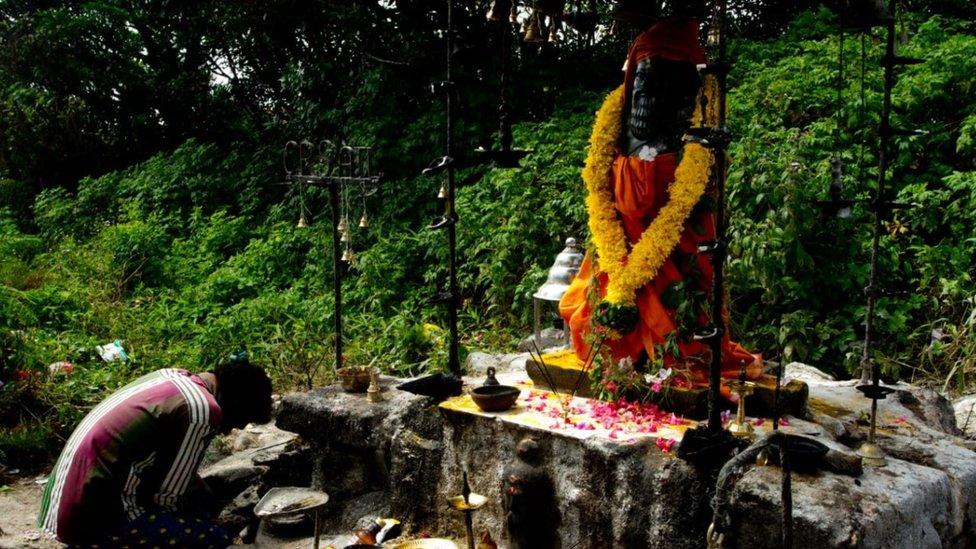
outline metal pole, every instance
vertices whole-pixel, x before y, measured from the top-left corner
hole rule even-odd
[[[711,340],[712,361],[709,376],[708,405],[708,428],[713,434],[722,430],[721,413],[719,403],[722,362],[722,347],[726,328],[724,317],[724,265],[726,254],[725,186],[726,172],[726,146],[721,146],[714,149],[715,159],[716,205],[715,236],[717,247],[712,257],[713,275],[712,294],[712,321],[719,331]],[[720,69],[717,73],[718,87],[718,116],[717,125],[719,130],[724,130],[726,121],[726,105],[727,71]],[[726,47],[725,24],[726,0],[720,0],[717,15],[718,31],[718,65],[726,63]]]
[[[321,528],[320,508],[316,508],[314,515],[314,532],[313,549],[319,549],[320,542]]]
[[[335,330],[335,369],[337,370],[343,366],[342,355],[342,308],[341,281],[343,265],[341,257],[340,236],[338,228],[340,213],[339,187],[341,183],[333,180],[329,186],[332,220],[333,269],[334,316]]]
[[[859,385],[873,384],[876,388],[879,383],[878,369],[871,356],[871,347],[873,342],[874,312],[877,297],[878,255],[881,235],[883,231],[883,221],[886,180],[886,174],[888,167],[888,151],[891,133],[890,119],[891,105],[891,94],[894,82],[894,63],[888,62],[884,68],[884,91],[881,117],[880,140],[878,155],[879,167],[876,193],[873,200],[874,228],[872,243],[869,282],[865,291],[867,300],[865,326],[865,336],[861,363],[862,373]],[[889,60],[895,58],[895,42],[894,13],[886,24],[887,32],[886,56]]]
[[[448,309],[450,338],[448,364],[450,371],[460,376],[461,370],[459,357],[458,312],[459,301],[456,269],[457,257],[457,249],[454,173],[453,164],[447,168],[446,176],[447,180],[446,216],[449,221],[447,229],[448,233],[449,257],[449,286],[450,300]],[[447,29],[446,36],[447,48],[446,71],[446,157],[453,158],[452,130],[452,98],[454,91],[452,79],[453,31],[453,0],[447,0]]]
[[[793,545],[793,503],[791,485],[791,472],[789,460],[788,437],[784,435],[780,437],[780,464],[782,469],[781,488],[782,516],[782,546],[786,549],[792,549]]]

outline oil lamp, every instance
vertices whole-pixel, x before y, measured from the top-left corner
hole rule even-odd
[[[727,382],[732,393],[738,395],[738,405],[735,419],[731,421],[728,427],[728,431],[737,438],[751,439],[754,435],[754,429],[751,423],[748,422],[745,416],[745,401],[746,397],[752,394],[755,387],[755,383],[740,379]]]
[[[487,501],[485,496],[471,492],[468,480],[467,472],[463,472],[463,477],[462,494],[448,498],[449,505],[456,511],[463,513],[469,549],[475,549],[474,541],[472,514],[477,510],[484,506]]]

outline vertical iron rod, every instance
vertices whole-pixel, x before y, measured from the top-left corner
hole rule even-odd
[[[789,449],[788,451],[789,440],[786,435],[781,435],[780,440],[780,463],[782,471],[781,480],[782,526],[782,546],[785,549],[792,549],[793,545],[793,505],[791,485],[791,470],[789,460]]]
[[[340,247],[340,236],[338,228],[340,213],[339,187],[341,183],[334,181],[329,186],[332,220],[333,270],[334,315],[335,331],[335,369],[337,370],[342,367],[342,308],[341,281],[343,265],[341,257],[342,253]]]
[[[712,255],[713,276],[712,293],[712,322],[720,328],[720,333],[711,340],[712,360],[709,375],[708,406],[708,430],[715,433],[722,429],[721,414],[719,403],[722,362],[722,344],[725,339],[724,298],[724,273],[726,228],[725,207],[726,147],[719,147],[714,150],[715,158],[716,205],[715,236],[716,242],[720,243],[720,251]],[[718,29],[718,63],[724,63],[726,59],[726,31],[725,26],[726,0],[720,0],[716,14]],[[726,122],[726,101],[727,79],[726,71],[718,71],[718,116],[717,127],[724,130]]]
[[[446,201],[446,216],[450,221],[447,228],[448,234],[449,256],[449,285],[450,301],[448,309],[450,338],[448,364],[450,371],[457,375],[461,374],[459,355],[458,312],[459,300],[456,268],[457,260],[457,247],[454,172],[453,164],[446,169],[447,196]],[[446,39],[447,47],[446,70],[446,156],[453,159],[452,126],[452,98],[454,91],[452,76],[453,36],[453,0],[447,0],[447,26]]]
[[[861,363],[862,373],[859,385],[873,384],[877,389],[879,383],[879,371],[870,354],[874,335],[874,312],[877,296],[878,261],[880,238],[883,231],[883,219],[887,171],[888,167],[888,151],[890,140],[891,95],[894,82],[894,63],[887,62],[884,69],[884,91],[881,118],[880,144],[878,153],[879,167],[876,191],[873,202],[874,228],[872,242],[869,282],[865,291],[867,299],[865,325],[865,335]],[[890,20],[886,24],[887,31],[886,56],[889,60],[894,59],[895,49],[894,2],[891,6],[892,11]],[[876,401],[871,407],[876,408]],[[874,430],[872,424],[872,436]]]

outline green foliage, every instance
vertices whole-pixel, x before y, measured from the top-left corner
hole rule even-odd
[[[881,99],[879,59],[883,45],[867,40],[865,103],[860,102],[858,39],[846,39],[847,61],[843,107],[838,113],[836,91],[838,43],[822,13],[808,15],[782,41],[736,44],[738,60],[730,114],[736,135],[730,181],[733,244],[730,271],[736,331],[749,345],[768,352],[792,351],[792,358],[854,369],[860,359],[864,300],[861,289],[867,284],[870,249],[870,212],[856,207],[851,220],[838,219],[818,213],[811,203],[826,198],[830,157],[838,154],[845,162],[845,198],[869,198],[877,177],[875,149],[877,135],[864,129],[877,126]],[[920,127],[931,132],[925,136],[896,142],[888,179],[897,200],[915,207],[897,212],[881,242],[880,284],[888,290],[908,292],[908,297],[881,298],[877,313],[878,343],[874,354],[889,374],[910,377],[928,374],[944,375],[954,364],[926,365],[927,371],[917,371],[917,357],[926,352],[933,323],[959,328],[964,321],[962,300],[976,292],[973,279],[975,222],[969,213],[974,206],[973,151],[969,146],[970,120],[976,110],[971,94],[976,83],[976,37],[958,30],[955,21],[935,17],[919,22],[899,51],[926,58],[926,63],[903,70],[894,91],[895,125]]]
[[[415,175],[441,145],[442,108],[421,94],[415,69],[441,63],[442,54],[427,4],[396,3],[397,14],[382,29],[402,42],[411,67],[382,63],[361,68],[365,44],[349,45],[360,57],[319,40],[310,52],[274,48],[269,33],[245,33],[277,7],[215,5],[228,28],[206,30],[238,72],[201,98],[176,84],[199,85],[201,61],[156,59],[110,67],[126,106],[113,107],[88,88],[103,79],[93,68],[113,48],[136,53],[155,32],[178,32],[184,42],[202,29],[144,29],[125,33],[110,25],[88,60],[76,45],[106,21],[132,14],[109,1],[83,6],[77,21],[65,10],[31,13],[32,27],[15,17],[2,24],[25,31],[12,46],[42,45],[66,56],[67,70],[89,84],[80,91],[69,81],[34,87],[14,83],[0,94],[0,149],[0,205],[0,393],[0,459],[66,432],[94,402],[135,375],[161,367],[207,368],[241,349],[270,368],[278,387],[306,386],[331,380],[335,310],[328,197],[320,191],[297,192],[280,186],[279,131],[321,135],[341,128],[352,143],[376,145],[376,163],[387,175],[377,196],[366,199],[371,227],[354,230],[352,248],[359,260],[343,276],[344,361],[408,376],[446,367],[446,312],[429,299],[446,288],[447,254],[444,234],[423,228],[441,212],[435,196],[441,180]],[[735,41],[729,118],[735,135],[729,179],[732,244],[728,273],[734,336],[752,350],[804,360],[839,374],[855,367],[860,354],[870,236],[869,212],[859,206],[846,221],[821,215],[811,204],[825,197],[831,155],[845,159],[845,197],[866,198],[877,178],[873,131],[878,119],[880,45],[868,39],[865,102],[860,102],[856,63],[859,40],[849,37],[841,132],[836,132],[836,39],[828,13],[811,10],[777,39]],[[973,373],[976,224],[976,40],[957,19],[922,14],[908,17],[905,55],[924,55],[929,63],[905,70],[895,91],[898,124],[923,126],[930,134],[897,143],[889,178],[898,200],[918,205],[898,213],[882,243],[880,266],[885,286],[912,295],[879,301],[876,357],[890,375],[963,378]],[[457,173],[462,347],[509,351],[530,328],[533,294],[567,237],[587,237],[584,189],[580,176],[594,111],[615,80],[621,52],[609,39],[590,49],[571,43],[551,66],[524,52],[522,71],[546,71],[561,91],[541,93],[530,78],[514,97],[535,99],[516,105],[515,145],[534,149],[518,169],[465,168]],[[33,142],[67,147],[75,139],[101,151],[125,143],[130,130],[141,145],[113,160],[114,172],[86,163],[63,186],[38,184],[46,161],[68,153],[28,149]],[[484,87],[473,66],[463,66],[457,79],[468,91],[456,148],[463,155],[495,128],[495,90]],[[308,25],[367,27],[378,15],[368,2],[333,22],[308,7]],[[120,338],[133,360],[105,365],[92,353],[93,346]],[[206,126],[232,102],[231,126],[210,136],[188,130],[195,115]],[[699,306],[683,287],[674,290],[683,317],[694,318]],[[460,14],[482,39],[484,17],[471,7]],[[0,64],[0,84],[23,77],[24,67]],[[74,372],[52,375],[46,366],[61,359],[74,362]],[[126,102],[157,85],[161,96],[136,105]],[[311,213],[312,227],[295,227],[300,204]],[[359,219],[361,198],[351,188],[350,219]],[[56,75],[46,49],[38,74]],[[582,84],[566,75],[592,72]],[[63,141],[48,138],[71,128]]]

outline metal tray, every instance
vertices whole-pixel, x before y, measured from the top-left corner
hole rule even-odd
[[[302,487],[276,487],[268,491],[257,504],[254,509],[254,514],[261,519],[266,519],[281,516],[299,514],[313,511],[322,507],[328,503],[330,497],[323,492]]]

